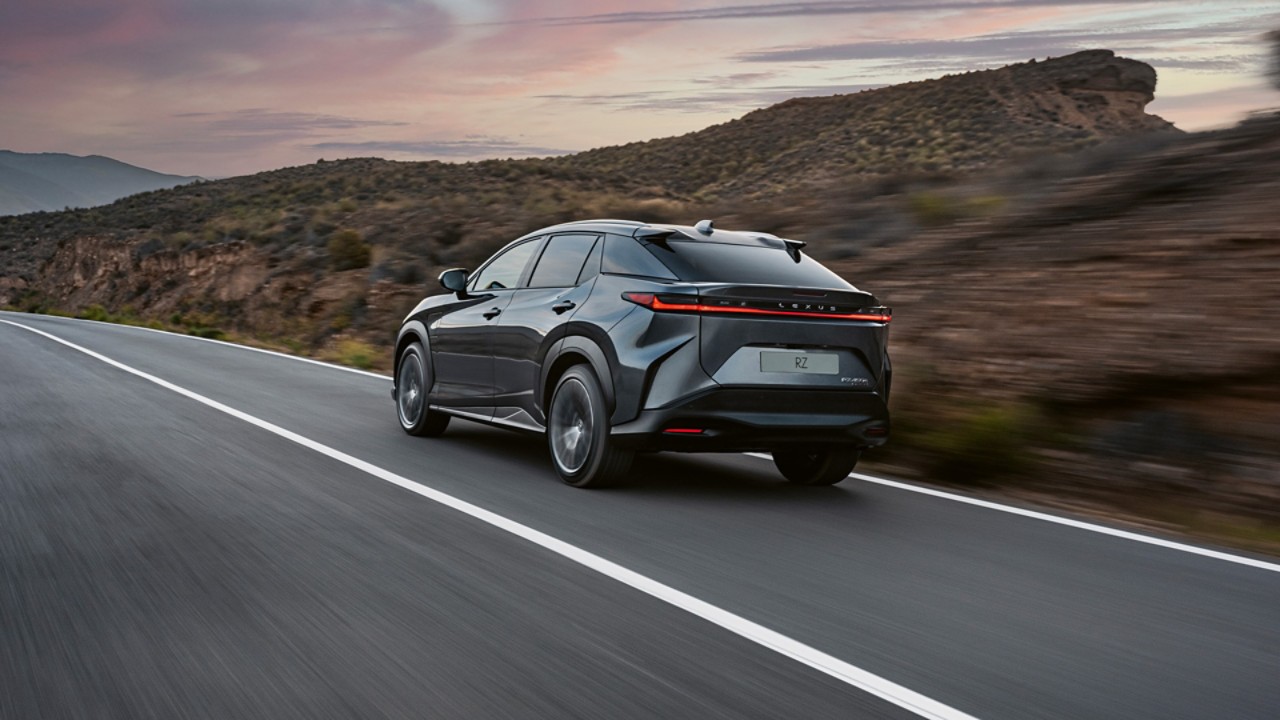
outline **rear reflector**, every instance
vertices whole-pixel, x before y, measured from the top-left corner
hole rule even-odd
[[[889,323],[892,318],[891,308],[874,308],[852,313],[822,312],[813,312],[737,306],[712,305],[701,302],[696,296],[677,297],[673,296],[661,297],[652,293],[634,292],[623,292],[623,299],[658,312],[686,312],[708,314],[734,314],[779,317],[800,317]]]
[[[669,434],[701,434],[705,431],[700,428],[667,428],[662,432]]]

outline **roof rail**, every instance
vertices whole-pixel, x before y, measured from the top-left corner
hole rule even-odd
[[[582,224],[607,223],[634,226],[643,226],[645,223],[633,220],[617,219],[600,218],[598,219],[591,219],[570,221],[563,223],[559,223],[559,225],[573,225]]]

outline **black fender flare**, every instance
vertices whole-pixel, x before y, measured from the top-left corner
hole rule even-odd
[[[536,391],[535,402],[538,407],[545,409],[552,389],[549,385],[554,373],[558,376],[566,366],[560,362],[564,358],[574,357],[585,358],[600,381],[602,390],[611,415],[616,405],[616,401],[613,376],[607,354],[593,339],[579,335],[569,335],[555,342],[547,351],[541,369],[539,386]]]
[[[426,355],[424,362],[433,363],[430,350],[429,336],[426,326],[420,320],[411,320],[403,324],[397,335],[393,358],[392,391],[394,396],[398,376],[400,359],[405,348],[412,342],[418,342],[422,344]],[[434,370],[430,376],[434,379]]]

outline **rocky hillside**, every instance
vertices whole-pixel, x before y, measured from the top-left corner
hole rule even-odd
[[[898,448],[899,458],[932,458],[922,472],[961,479],[1021,465],[1041,492],[1085,498],[1140,517],[1206,530],[1249,516],[1247,538],[1280,549],[1280,339],[1273,327],[1280,314],[1280,235],[1280,114],[1224,131],[1163,139],[1030,164],[929,192],[933,204],[961,208],[944,221],[903,241],[866,248],[835,267],[881,293],[895,308],[894,336],[899,418],[916,425],[913,440]],[[1001,208],[965,212],[966,202],[1001,197]]]
[[[1029,150],[1066,152],[1111,139],[1167,129],[1169,124],[1143,112],[1155,89],[1155,73],[1149,66],[1100,50],[1055,59],[841,96],[791,100],[698,133],[549,159],[468,163],[403,163],[368,159],[327,162],[132,196],[104,208],[0,218],[0,304],[78,311],[90,305],[130,309],[148,319],[195,312],[233,331],[277,335],[281,316],[297,319],[288,339],[313,348],[326,343],[335,332],[354,330],[379,339],[390,327],[365,317],[366,299],[379,282],[402,303],[421,293],[421,282],[449,265],[473,265],[506,241],[540,225],[583,216],[622,216],[653,220],[687,220],[689,212],[739,215],[769,230],[771,208],[790,204],[776,195],[807,195],[809,188],[869,178],[964,174],[1017,159]],[[369,247],[367,271],[335,258],[329,244],[342,231],[355,231]]]
[[[31,154],[0,150],[0,216],[42,211],[89,207],[107,204],[126,196],[147,191],[170,188],[201,179],[160,173],[101,156],[82,157],[58,153]]]
[[[797,98],[689,135],[590,151],[558,160],[566,166],[625,174],[644,185],[668,188],[683,194],[736,195],[793,190],[799,185],[853,175],[893,175],[904,171],[949,172],[981,168],[1029,152],[1082,148],[1110,138],[1172,128],[1169,123],[1143,111],[1154,96],[1157,74],[1148,64],[1117,57],[1108,50],[1091,50],[1049,60],[830,97]]]

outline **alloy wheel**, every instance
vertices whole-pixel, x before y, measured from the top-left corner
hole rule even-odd
[[[553,458],[560,470],[566,474],[577,473],[585,466],[589,458],[596,428],[589,395],[584,385],[575,378],[571,378],[559,388],[553,400],[549,427]]]
[[[399,411],[399,418],[403,427],[412,428],[419,420],[423,411],[425,401],[423,367],[420,359],[415,353],[407,353],[402,360],[397,383],[398,392],[397,403]]]

